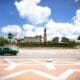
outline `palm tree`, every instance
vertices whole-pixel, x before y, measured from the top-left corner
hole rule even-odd
[[[11,40],[12,40],[14,36],[13,33],[9,32],[7,35],[10,42],[11,45]]]

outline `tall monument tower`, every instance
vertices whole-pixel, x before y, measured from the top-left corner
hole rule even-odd
[[[44,42],[47,42],[47,39],[46,28],[44,30]]]

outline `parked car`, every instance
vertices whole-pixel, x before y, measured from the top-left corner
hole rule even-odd
[[[0,55],[17,55],[18,52],[19,51],[11,48],[4,47],[6,48],[0,48]]]

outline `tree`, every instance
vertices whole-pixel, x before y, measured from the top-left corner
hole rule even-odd
[[[56,38],[53,38],[52,42],[57,43],[59,43],[59,37],[54,37]]]
[[[80,36],[78,36],[77,40],[80,40]]]
[[[7,39],[5,39],[2,37],[0,37],[0,46],[4,46],[4,45],[9,43]]]
[[[7,35],[10,42],[11,45],[11,40],[12,40],[14,36],[13,33],[9,32]]]
[[[63,36],[61,42],[64,43],[69,43],[70,41],[68,38],[64,37]]]

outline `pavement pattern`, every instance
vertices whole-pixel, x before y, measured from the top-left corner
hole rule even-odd
[[[33,60],[35,59],[29,60],[21,60],[21,61],[16,59],[16,60],[11,59],[7,58],[3,59],[1,59],[0,62],[0,80],[80,80],[80,61],[76,61],[60,60],[54,60],[56,61],[48,60],[47,61],[41,60]]]

